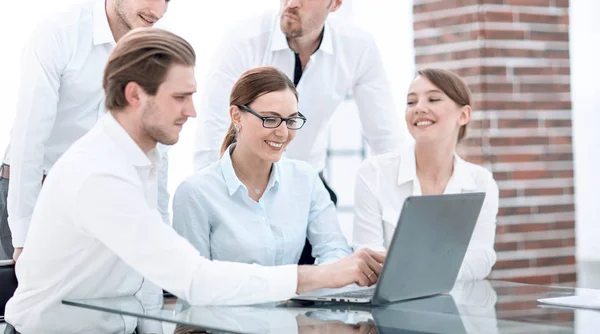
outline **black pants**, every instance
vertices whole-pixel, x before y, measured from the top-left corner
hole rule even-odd
[[[315,263],[315,259],[312,255],[312,247],[308,239],[306,239],[304,248],[301,255],[300,259],[298,263],[300,265],[311,265]],[[326,182],[321,172],[319,175],[326,189],[327,190],[334,205],[337,205],[337,196],[333,190],[329,186]]]
[[[5,334],[20,334],[13,326],[7,323],[6,322],[6,327],[4,333]]]
[[[20,334],[13,326],[7,323],[6,322],[6,327],[4,333],[5,334]],[[133,334],[135,334],[138,332],[136,331],[135,330]],[[206,333],[205,331],[204,333]]]
[[[8,259],[12,259],[13,255],[12,236],[8,224],[7,201],[9,181],[10,180],[0,177],[0,260]]]

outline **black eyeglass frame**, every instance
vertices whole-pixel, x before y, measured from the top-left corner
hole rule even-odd
[[[243,109],[248,112],[261,119],[262,120],[262,124],[264,128],[272,129],[277,128],[285,121],[287,128],[291,130],[298,130],[302,128],[306,124],[307,120],[305,116],[298,112],[298,116],[286,118],[278,116],[263,116],[254,111],[250,108],[245,105],[238,105],[238,107]],[[297,128],[291,128],[288,124],[288,120],[296,120],[300,119],[303,121],[301,126]],[[275,119],[279,121],[276,126],[266,126],[264,122],[268,119]]]

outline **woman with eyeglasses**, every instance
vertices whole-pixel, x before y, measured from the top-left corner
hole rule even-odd
[[[351,250],[340,230],[334,206],[316,170],[304,162],[282,158],[283,153],[307,120],[298,110],[298,96],[294,85],[287,76],[274,67],[258,67],[245,72],[238,80],[231,90],[229,111],[231,122],[221,148],[221,159],[185,180],[175,192],[173,206],[173,227],[196,247],[202,256],[215,260],[242,262],[272,266],[297,263],[299,259],[307,237],[313,247],[313,255],[319,264],[334,262],[350,254]]]

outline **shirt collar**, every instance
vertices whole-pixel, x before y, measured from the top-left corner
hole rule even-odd
[[[454,153],[453,173],[447,187],[458,187],[457,192],[474,191],[477,187],[474,180],[469,171],[467,163],[456,153]],[[398,185],[400,185],[417,179],[416,172],[416,164],[415,149],[414,142],[405,146],[401,153],[401,159],[398,174]]]
[[[456,183],[454,184],[459,188],[457,191],[465,192],[476,191],[477,189],[477,185],[473,177],[469,171],[468,163],[461,158],[456,152],[454,155],[454,171],[452,177]]]
[[[246,188],[236,175],[231,158],[231,154],[236,144],[231,144],[224,153],[220,160],[220,167],[227,186],[230,197],[232,195],[241,187]],[[269,181],[264,193],[265,193],[270,189],[279,185],[280,172],[279,171],[279,164],[274,162],[271,172]]]
[[[98,0],[95,4],[93,10],[93,43],[96,47],[96,45],[106,44],[110,43],[114,46],[116,43],[108,22],[108,20],[105,8],[105,0]]]
[[[117,145],[132,164],[136,167],[154,167],[159,168],[161,163],[161,154],[157,148],[152,149],[146,155],[134,140],[129,135],[121,125],[116,120],[111,113],[107,113],[102,119],[104,130]]]
[[[331,55],[334,55],[333,42],[331,34],[332,30],[330,25],[326,22],[321,43],[319,49]]]
[[[286,50],[290,49],[285,35],[281,29],[280,24],[280,16],[276,16],[273,29],[272,30],[271,51],[276,52],[274,51]],[[330,25],[326,21],[324,28],[322,39],[318,48],[315,52],[321,50],[331,55],[334,55],[332,38],[331,33],[331,29]]]
[[[234,194],[239,188],[243,186],[242,182],[238,179],[233,168],[231,157],[231,151],[234,145],[229,146],[222,156],[220,160],[220,167],[226,184],[229,192],[230,196]]]

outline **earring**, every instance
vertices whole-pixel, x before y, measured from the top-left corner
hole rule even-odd
[[[240,129],[237,124],[234,123],[234,127],[237,133],[238,131],[239,133]]]

